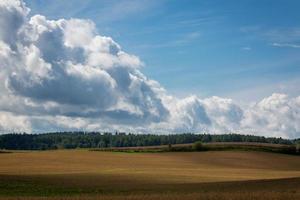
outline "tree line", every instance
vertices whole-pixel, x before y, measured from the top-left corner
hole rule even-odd
[[[146,146],[176,144],[193,143],[197,141],[200,141],[204,143],[213,142],[254,142],[280,144],[291,144],[295,143],[295,140],[291,140],[280,138],[257,136],[250,135],[230,134],[215,135],[209,134],[197,134],[189,133],[165,135],[147,134],[118,133],[84,132],[52,132],[54,133],[34,134],[30,134],[22,133],[24,134],[15,133],[0,135],[0,149],[17,150],[37,150],[60,149],[87,148],[125,147]]]

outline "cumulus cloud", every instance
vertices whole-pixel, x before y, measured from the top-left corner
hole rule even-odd
[[[269,97],[265,98],[261,101],[247,110],[245,114],[246,115],[242,122],[242,125],[244,128],[253,129],[253,131],[261,134],[293,138],[299,137],[300,129],[300,97],[290,98],[284,94],[279,94],[275,93]]]
[[[14,113],[0,111],[0,132],[27,132],[31,130],[31,124],[27,117],[23,116],[17,116],[13,114]]]
[[[98,35],[93,22],[88,20],[72,19],[49,20],[39,14],[28,18],[28,10],[22,1],[14,0],[8,0],[1,3],[1,25],[7,29],[1,29],[0,40],[1,78],[3,82],[1,86],[1,92],[7,95],[2,100],[1,108],[12,112],[18,112],[18,114],[45,116],[58,116],[96,118],[113,123],[119,123],[123,124],[158,122],[165,119],[169,114],[162,102],[161,95],[158,91],[162,90],[161,86],[143,75],[140,71],[143,64],[138,57],[128,54],[122,50],[120,46],[110,38]]]
[[[21,131],[33,132],[38,131],[73,130],[121,130],[137,132],[187,132],[185,131],[220,133],[236,132],[289,137],[300,137],[300,123],[300,97],[291,98],[283,94],[274,94],[251,106],[241,107],[232,100],[218,97],[212,97],[203,99],[193,96],[181,99],[168,95],[164,88],[157,82],[146,77],[141,71],[144,64],[137,56],[126,53],[112,38],[99,35],[93,22],[89,20],[75,19],[68,19],[50,20],[41,15],[28,16],[30,9],[20,0],[1,0],[0,5],[0,93],[0,132]]]

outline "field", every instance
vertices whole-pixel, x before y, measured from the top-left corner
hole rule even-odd
[[[198,151],[222,151],[231,150],[254,151],[258,151],[280,153],[288,154],[299,155],[299,153],[296,149],[296,145],[273,144],[267,143],[245,142],[212,142],[208,143],[199,143],[202,145]],[[183,152],[196,151],[193,147],[195,143],[189,143],[187,144],[174,144],[170,146],[168,145],[151,146],[129,147],[122,147],[102,148],[90,149],[96,151],[102,151],[125,152],[171,152]]]
[[[85,149],[75,150],[31,151],[16,151],[0,154],[0,199],[14,200],[19,199],[41,199],[46,200],[51,199],[55,200],[62,199],[108,199],[114,200],[121,199],[214,199],[262,199],[266,200],[281,199],[300,199],[300,156],[254,151],[221,151],[187,152],[138,153],[91,151]]]

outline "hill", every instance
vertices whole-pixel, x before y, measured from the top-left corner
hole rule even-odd
[[[130,154],[119,152],[106,152],[82,150],[33,151],[19,151],[0,155],[0,199],[41,199],[45,200],[52,199],[111,199],[194,199],[262,199],[267,200],[280,199],[300,199],[300,158],[296,156],[263,152],[231,151],[183,152],[147,153]]]
[[[130,153],[139,152],[149,153],[160,152],[181,152],[204,151],[220,151],[235,150],[242,151],[240,150],[247,151],[258,151],[278,153],[291,154],[296,155],[300,155],[299,151],[298,146],[294,145],[280,144],[262,143],[254,142],[216,142],[204,143],[194,142],[196,143],[167,145],[149,146],[127,147],[118,147],[96,148],[90,150],[95,151],[101,151],[124,152]]]

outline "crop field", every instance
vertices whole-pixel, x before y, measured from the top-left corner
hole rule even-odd
[[[232,150],[255,151],[259,151],[290,154],[300,154],[296,151],[296,147],[294,145],[276,144],[265,143],[249,142],[211,142],[209,143],[201,143],[201,151],[219,151]],[[149,146],[126,147],[96,148],[90,150],[97,151],[102,151],[125,152],[166,152],[170,151],[174,152],[183,151],[183,152],[194,151],[193,147],[194,143],[190,143],[186,144],[174,144],[170,146],[169,145]]]
[[[15,151],[0,154],[0,199],[16,200],[17,199],[35,200],[81,199],[85,200],[92,199],[146,199],[254,199],[272,200],[277,199],[300,199],[300,156],[253,151],[221,151],[187,152],[138,153],[91,151],[87,149],[74,150],[32,151]]]

